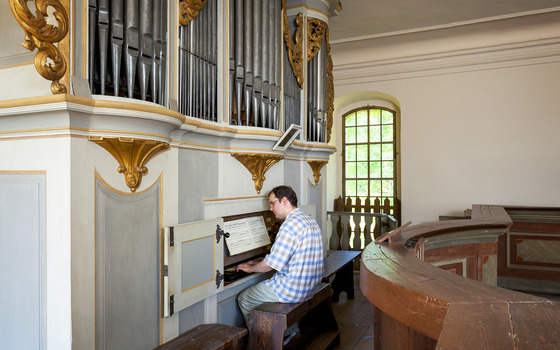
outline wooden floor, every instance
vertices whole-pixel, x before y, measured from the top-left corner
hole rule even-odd
[[[360,291],[359,284],[359,273],[355,273],[354,277],[355,285],[355,298],[351,300],[347,299],[346,293],[342,292],[338,303],[333,303],[333,308],[341,333],[341,341],[339,345],[333,348],[339,350],[361,350],[366,349],[371,350],[374,346],[374,323],[373,306],[363,295]]]

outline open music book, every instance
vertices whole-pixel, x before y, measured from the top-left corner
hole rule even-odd
[[[229,251],[230,255],[234,255],[267,245],[271,243],[263,217],[259,215],[259,216],[250,217],[224,222],[224,231],[230,234],[226,239],[226,244]]]

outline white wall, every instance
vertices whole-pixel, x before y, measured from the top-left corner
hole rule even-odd
[[[560,159],[557,152],[560,147],[560,119],[557,114],[560,109],[560,40],[557,24],[545,23],[535,27],[533,20],[524,27],[518,26],[510,30],[488,31],[488,23],[477,32],[472,27],[468,35],[460,35],[456,41],[444,34],[437,39],[420,36],[426,43],[404,40],[399,44],[387,45],[387,52],[378,55],[368,48],[375,46],[377,50],[384,50],[374,41],[333,45],[333,53],[335,84],[335,133],[340,134],[341,114],[355,107],[358,100],[366,104],[372,100],[363,92],[375,92],[389,95],[400,105],[401,119],[401,150],[402,222],[411,221],[415,224],[437,220],[439,215],[460,215],[473,204],[507,204],[541,206],[558,206],[560,195],[557,176],[560,172]],[[335,158],[337,168],[342,167],[338,152]],[[551,38],[551,30],[554,26],[555,31],[557,38]],[[446,51],[449,43],[453,43],[453,51]],[[531,41],[515,42],[515,38],[525,39]],[[372,56],[360,54],[360,47],[366,52]],[[341,151],[340,139],[336,148]]]

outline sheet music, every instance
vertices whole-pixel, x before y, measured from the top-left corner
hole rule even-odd
[[[270,244],[270,241],[263,216],[257,216],[224,222],[224,229],[230,236],[226,240],[227,247],[231,255],[234,255]]]

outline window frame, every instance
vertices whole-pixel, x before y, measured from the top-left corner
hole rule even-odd
[[[398,198],[399,192],[399,174],[398,151],[399,147],[398,128],[398,112],[390,108],[376,105],[372,106],[360,106],[342,114],[342,148],[341,152],[342,156],[342,193],[344,198],[352,197],[352,203],[355,204],[358,197],[362,199],[362,205],[365,199],[369,197],[373,201],[377,197],[381,201],[380,205],[383,206],[385,198],[391,199],[391,206],[395,208],[393,212],[400,212],[400,202]],[[346,154],[348,145],[367,145],[367,178],[359,177],[356,170],[356,175],[353,179],[356,181],[361,180],[367,180],[367,196],[358,196],[358,186],[356,183],[356,195],[347,195],[347,180],[352,180],[347,178],[347,163]],[[384,162],[382,154],[377,160],[371,160],[370,154],[371,150],[371,145],[382,145],[391,143],[393,147],[392,154],[393,178],[383,177],[383,171],[381,166],[380,171],[380,177],[371,177],[371,162],[374,161]],[[381,135],[379,141],[371,141],[370,126],[375,125],[384,125],[382,121],[383,110],[392,114],[392,142],[384,142]],[[347,137],[347,117],[353,114],[356,116],[356,121],[354,127],[357,131],[358,126],[366,126],[368,130],[367,133],[367,141],[358,142],[358,136],[356,131],[356,141],[348,144]],[[393,192],[390,196],[385,193],[381,187],[379,196],[371,194],[371,180],[382,180],[392,179],[393,183]],[[360,111],[367,111],[367,124],[363,125],[358,125],[357,118]],[[370,113],[372,110],[379,111],[379,124],[370,124]],[[359,161],[356,156],[355,162],[357,167]]]

